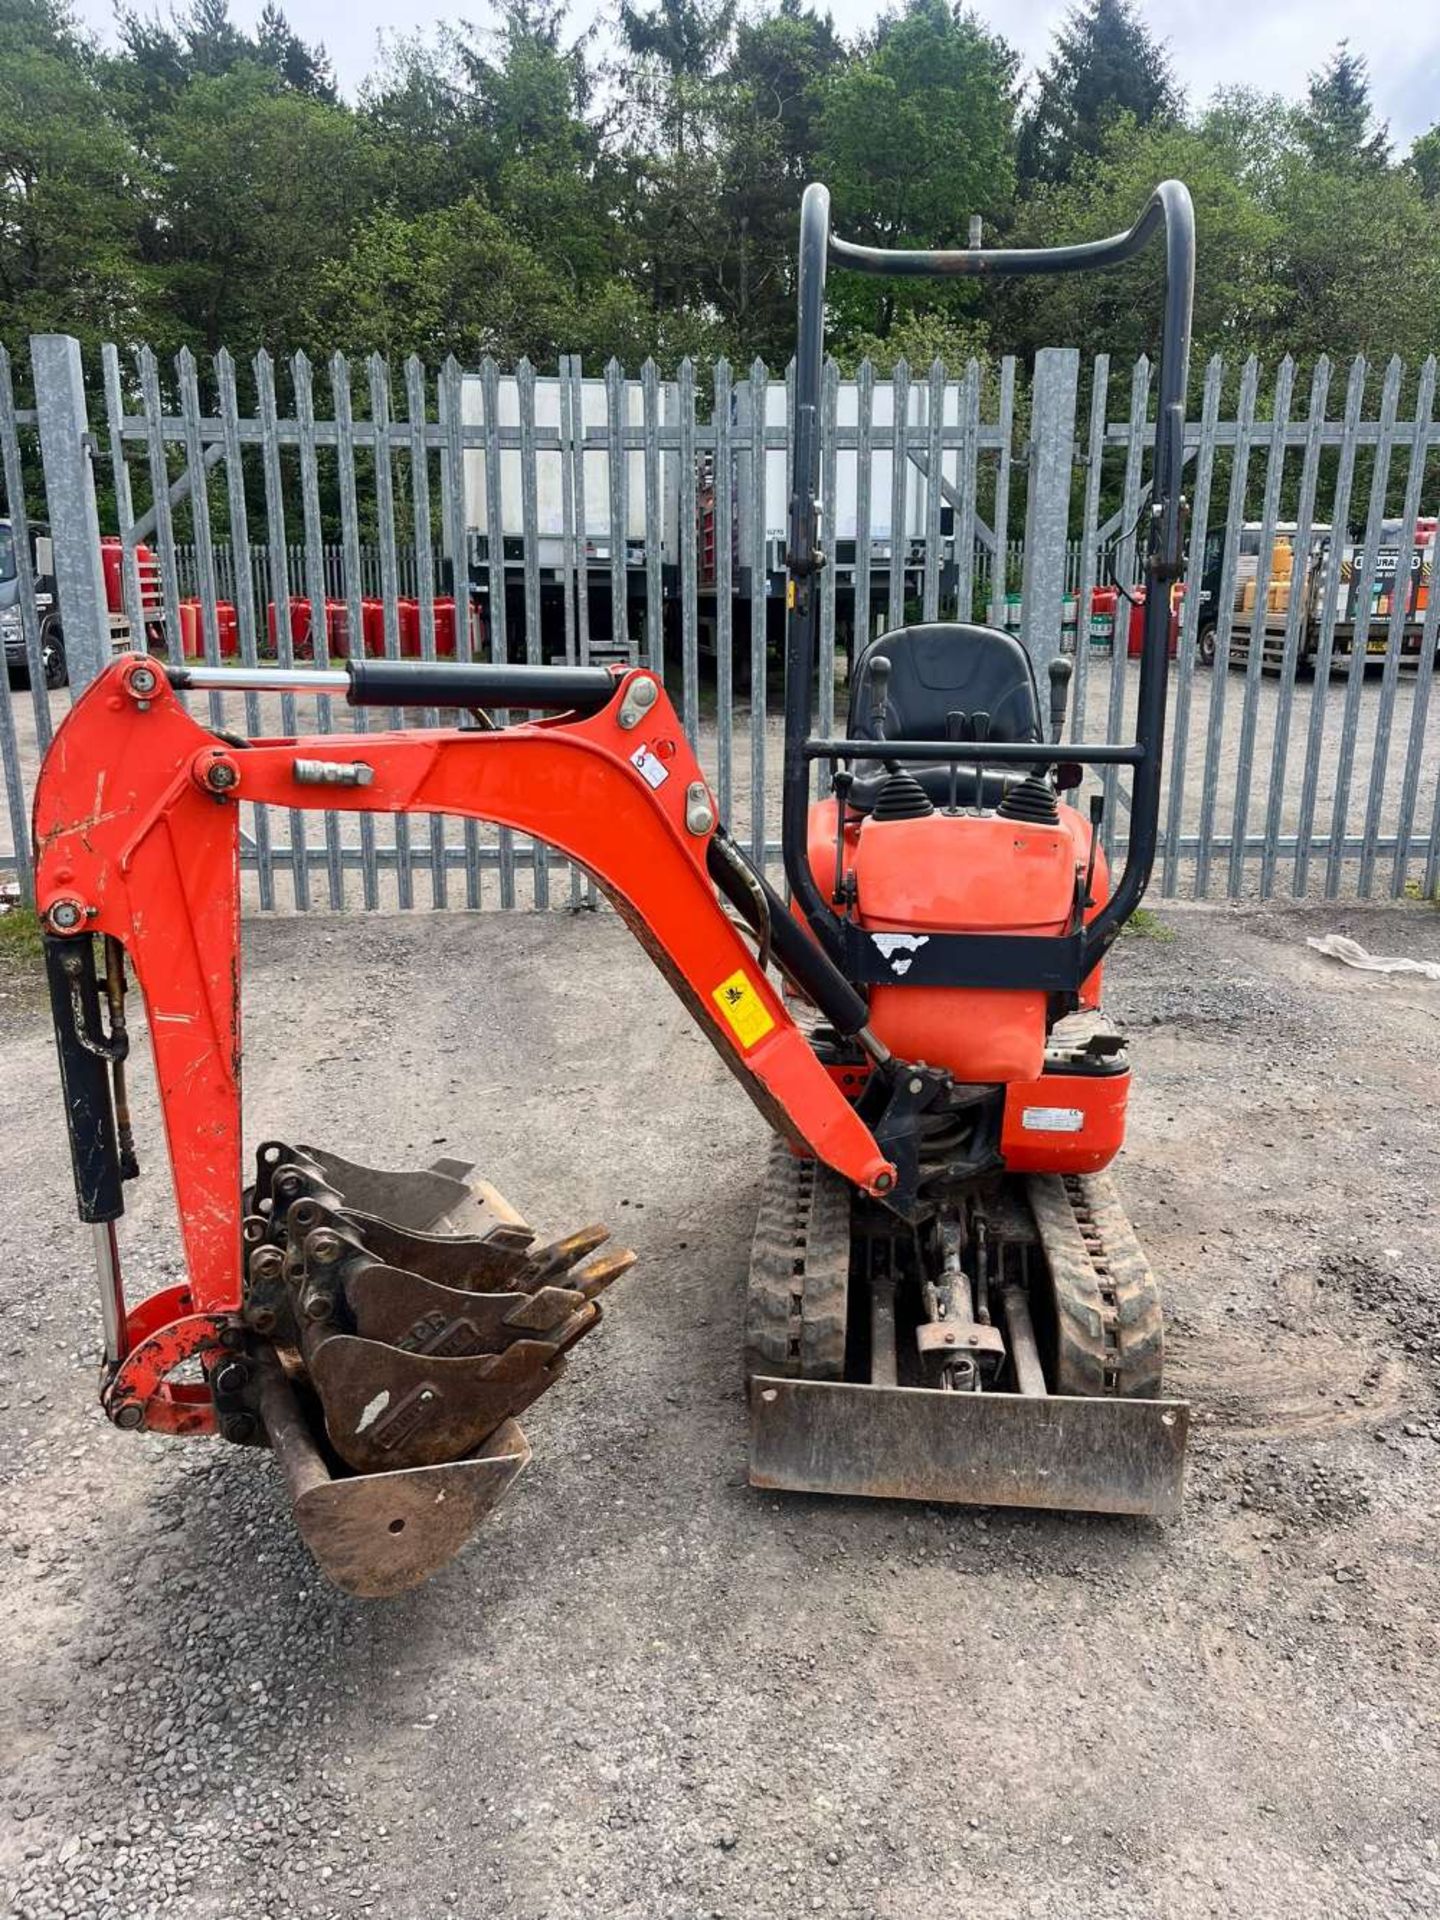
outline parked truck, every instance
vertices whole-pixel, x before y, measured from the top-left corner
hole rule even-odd
[[[1312,525],[1299,552],[1299,531],[1293,522],[1276,525],[1264,605],[1257,610],[1263,527],[1251,521],[1239,529],[1227,656],[1232,667],[1248,664],[1252,630],[1261,636],[1263,667],[1278,670],[1282,665],[1295,596],[1301,599],[1296,654],[1297,666],[1313,666],[1321,648],[1332,557],[1338,553],[1332,526]],[[1435,564],[1437,520],[1428,518],[1417,521],[1411,551],[1401,643],[1401,660],[1418,657]],[[1382,522],[1372,579],[1367,654],[1381,659],[1386,653],[1404,527],[1398,519]],[[1339,543],[1332,662],[1348,662],[1364,617],[1358,598],[1366,568],[1363,543],[1345,539]],[[1227,534],[1222,528],[1207,536],[1201,576],[1197,650],[1202,663],[1214,664],[1220,628]]]
[[[872,618],[887,606],[892,567],[905,572],[907,597],[920,593],[929,534],[928,487],[925,476],[928,386],[918,381],[908,389],[909,458],[903,512],[897,525],[894,509],[894,455],[889,447],[874,447],[869,454],[869,516],[870,606],[854,621],[861,634],[869,632]],[[739,596],[750,598],[757,525],[763,532],[763,591],[778,606],[785,593],[785,547],[788,505],[787,455],[783,444],[766,448],[761,486],[753,453],[743,443],[736,453],[733,520],[734,578]],[[860,553],[861,470],[858,448],[839,445],[835,453],[835,500],[827,531],[827,549],[841,599],[852,605]],[[948,498],[940,509],[941,596],[954,591],[954,513]],[[874,382],[870,425],[878,434],[890,435],[895,424],[894,385],[888,380]],[[838,383],[835,424],[841,433],[856,433],[859,420],[859,390],[853,379]],[[766,383],[764,403],[766,429],[784,434],[789,396],[783,378]],[[739,381],[734,392],[734,419],[743,441],[748,443],[757,402],[750,380]],[[953,430],[960,422],[961,387],[952,380],[945,387],[943,423]],[[942,482],[953,491],[959,482],[960,449],[951,446],[941,451]]]
[[[606,445],[587,446],[583,456],[583,513],[573,463],[561,451],[562,385],[555,377],[534,381],[535,474],[529,501],[523,488],[519,384],[513,376],[501,376],[496,385],[496,423],[509,442],[494,455],[495,507],[512,640],[523,631],[526,515],[534,529],[546,653],[553,654],[562,619],[560,585],[565,570],[566,492],[586,577],[592,651],[623,646],[626,637],[612,634],[614,526],[622,527],[628,625],[637,637],[644,629],[648,531],[659,549],[663,601],[672,624],[680,582],[682,485],[677,447],[656,449],[653,483],[660,513],[653,524],[647,510],[644,388],[638,380],[621,383],[619,413],[628,451],[615,469]],[[758,462],[748,445],[756,401],[750,380],[742,378],[733,389],[731,415],[737,443],[729,501],[716,500],[713,453],[697,450],[695,481],[697,576],[702,648],[713,635],[719,539],[729,539],[730,581],[737,612],[758,593],[778,636],[784,606],[787,458],[783,444],[772,446]],[[893,454],[878,446],[869,455],[870,609],[854,622],[863,632],[888,602],[892,566],[904,569],[906,598],[921,591],[929,527],[925,477],[928,386],[917,381],[909,396],[910,458],[902,525],[893,527]],[[835,510],[827,531],[843,626],[851,625],[859,549],[860,469],[854,445],[837,448]],[[474,447],[465,453],[465,510],[472,586],[484,601],[490,594],[492,515],[486,454]],[[603,379],[580,381],[582,427],[600,437],[608,432],[610,399]],[[941,595],[954,589],[953,507],[946,500],[940,512]],[[787,385],[777,377],[765,387],[765,426],[780,438],[786,426]],[[871,419],[877,435],[888,435],[894,424],[894,389],[889,381],[875,382]],[[486,414],[482,377],[465,376],[461,413],[466,427],[481,427]],[[853,435],[859,420],[858,388],[849,379],[838,386],[837,427]],[[680,417],[677,385],[662,381],[657,391],[657,425],[672,432]],[[949,446],[942,455],[943,478],[953,492],[959,481],[959,449]],[[958,425],[962,389],[952,381],[945,390],[945,425]],[[761,577],[754,577],[758,537]]]
[[[614,468],[606,445],[586,446],[578,466],[562,448],[562,383],[555,377],[537,377],[534,383],[536,444],[533,491],[527,503],[522,450],[518,442],[521,414],[519,383],[514,376],[501,376],[496,387],[496,425],[513,443],[498,450],[494,471],[498,484],[493,516],[499,532],[512,635],[523,631],[527,512],[537,540],[536,555],[544,621],[552,640],[561,627],[561,586],[566,566],[567,503],[588,589],[589,625],[593,651],[624,650],[628,636],[613,634],[612,569],[617,521],[620,528],[629,626],[642,631],[645,596],[648,528],[644,389],[638,380],[620,384],[620,425],[630,449]],[[472,447],[465,452],[465,512],[472,586],[488,601],[491,570],[492,506],[486,452]],[[680,465],[677,451],[660,452],[654,466],[660,516],[655,526],[665,583],[672,591],[679,558]],[[610,406],[604,379],[579,381],[581,429],[605,434]],[[479,375],[464,377],[461,406],[464,425],[479,428],[485,421],[484,383]],[[658,391],[659,425],[673,427],[678,415],[674,383],[661,382]]]
[[[29,566],[38,631],[40,673],[47,689],[59,689],[69,682],[69,668],[54,575],[53,545],[47,526],[33,523],[29,529]],[[24,587],[14,524],[7,518],[0,518],[0,635],[7,671],[29,678],[31,668],[26,639],[22,594]],[[116,536],[102,538],[101,553],[111,651],[131,645],[132,628],[125,604],[122,544]],[[153,551],[142,544],[135,548],[136,577],[147,646],[164,651],[165,633],[158,563]]]
[[[55,688],[66,684],[68,675],[55,595],[52,545],[47,531],[31,530],[30,559],[34,590],[33,602],[39,625],[40,665],[45,686]],[[30,671],[23,614],[21,573],[15,529],[10,519],[0,519],[0,633],[7,670],[28,676]]]

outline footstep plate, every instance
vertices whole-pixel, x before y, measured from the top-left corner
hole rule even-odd
[[[751,1380],[750,1483],[757,1487],[865,1497],[1175,1517],[1181,1506],[1190,1407],[1181,1401],[974,1394],[757,1376]]]

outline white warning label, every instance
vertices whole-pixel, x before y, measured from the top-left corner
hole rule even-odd
[[[631,763],[652,789],[658,789],[670,778],[670,771],[666,764],[646,746],[642,744],[630,757]]]

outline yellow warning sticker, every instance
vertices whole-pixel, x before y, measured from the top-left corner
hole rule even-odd
[[[744,1050],[748,1051],[774,1029],[775,1021],[758,991],[741,968],[735,972],[713,990],[712,998]]]

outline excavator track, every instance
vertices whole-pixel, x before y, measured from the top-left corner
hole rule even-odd
[[[1157,1398],[1161,1390],[1164,1350],[1163,1320],[1157,1283],[1107,1174],[1083,1176],[1033,1176],[1028,1183],[1028,1196],[1050,1273],[1055,1311],[1054,1393],[1087,1397]]]
[[[751,1251],[745,1322],[744,1364],[747,1380],[758,1375],[837,1381],[844,1373],[851,1230],[851,1192],[845,1180],[820,1162],[795,1155],[782,1139],[773,1141]]]
[[[1171,1516],[1179,1511],[1189,1409],[1159,1397],[1162,1337],[1156,1285],[1107,1180],[1015,1177],[946,1195],[934,1233],[921,1234],[849,1200],[805,1165],[777,1158],[768,1169],[752,1264],[747,1323],[751,1484],[765,1489],[966,1504]],[[965,1389],[924,1377],[925,1359],[952,1346],[981,1356],[1002,1354],[1002,1370]],[[847,1297],[856,1324],[847,1354],[839,1328]],[[847,1244],[853,1210],[860,1243],[852,1267]],[[834,1371],[817,1372],[817,1346]]]

